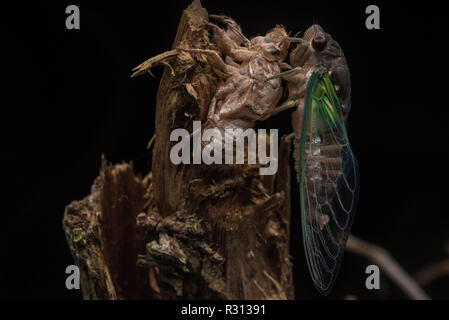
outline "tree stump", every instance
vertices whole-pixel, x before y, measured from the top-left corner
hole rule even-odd
[[[145,62],[152,65],[165,64],[157,96],[155,132],[156,136],[153,153],[152,170],[143,179],[136,177],[131,164],[103,165],[99,176],[93,184],[91,194],[83,200],[72,202],[65,210],[63,225],[72,255],[81,272],[81,286],[84,299],[293,299],[292,270],[289,255],[290,194],[289,139],[281,138],[278,159],[278,172],[273,176],[261,176],[257,165],[174,165],[170,160],[170,132],[177,128],[192,128],[192,120],[204,120],[204,112],[217,87],[224,79],[220,72],[211,68],[201,56],[193,58],[188,52],[178,53],[173,50]],[[184,45],[195,48],[215,49],[204,26],[208,21],[208,13],[201,5],[199,0],[195,0],[183,13],[174,43],[173,48]]]

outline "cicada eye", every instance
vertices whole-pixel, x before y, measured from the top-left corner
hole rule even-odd
[[[325,48],[327,44],[327,40],[325,36],[322,32],[318,32],[315,36],[312,41],[312,46],[315,50],[319,51],[323,51]]]

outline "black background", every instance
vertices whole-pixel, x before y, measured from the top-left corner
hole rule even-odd
[[[171,48],[181,14],[190,2],[165,0],[157,5],[153,2],[84,3],[62,1],[58,4],[20,4],[2,9],[2,18],[6,23],[6,37],[2,40],[4,91],[2,110],[2,154],[5,161],[2,198],[0,273],[0,298],[63,299],[81,299],[81,292],[65,289],[65,267],[73,263],[62,229],[62,218],[65,205],[89,195],[91,183],[99,172],[101,153],[112,163],[133,160],[137,172],[147,172],[151,167],[151,154],[145,148],[154,131],[155,96],[162,69],[155,69],[156,80],[146,75],[130,80],[130,69],[148,58]],[[229,15],[241,24],[244,34],[249,37],[264,33],[277,24],[282,24],[293,34],[317,22],[341,44],[348,62],[352,79],[352,108],[348,125],[352,147],[360,165],[361,189],[358,212],[353,228],[353,234],[387,249],[410,274],[445,257],[445,244],[448,240],[449,220],[447,209],[447,88],[447,52],[444,48],[448,23],[440,4],[428,2],[413,4],[409,2],[400,3],[329,1],[202,1],[202,5],[211,13]],[[348,252],[331,298],[341,298],[348,294],[369,299],[406,298],[384,275],[379,292],[368,291],[364,287],[366,260]],[[321,298],[310,280],[300,242],[301,238],[295,210],[293,214],[292,245],[298,298]],[[365,29],[365,8],[370,4],[378,4],[381,14],[381,30]],[[65,29],[65,7],[77,3],[81,12],[81,30]],[[447,276],[425,288],[433,298],[449,298]],[[285,133],[291,131],[289,113],[284,113],[269,120],[268,125]]]

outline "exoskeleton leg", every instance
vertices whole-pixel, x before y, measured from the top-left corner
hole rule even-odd
[[[234,67],[230,65],[226,64],[217,52],[213,50],[204,49],[184,48],[178,47],[177,50],[182,51],[184,51],[192,53],[205,54],[209,57],[211,58],[211,65],[224,72],[230,74],[234,71],[235,71],[235,67]]]
[[[289,42],[298,43],[302,43],[300,44],[306,43],[308,42],[304,40],[304,39],[296,37],[287,37],[287,39]]]
[[[271,110],[263,114],[262,119],[263,120],[265,120],[274,115],[280,112],[293,108],[297,106],[297,101],[295,100],[289,100],[282,104],[282,105]]]
[[[227,64],[235,67],[238,68],[240,67],[240,65],[234,61],[235,60],[231,58],[233,57],[227,56],[225,58],[225,63]]]
[[[276,75],[266,78],[267,82],[269,80],[275,79],[280,77],[288,81],[288,78],[295,75],[300,74],[303,69],[300,67],[296,67],[292,69],[284,72],[282,72]]]
[[[211,23],[207,23],[207,27],[213,30],[215,34],[214,37],[214,41],[218,48],[220,52],[227,56],[229,56],[233,59],[241,62],[249,60],[254,53],[249,51],[248,48],[249,41],[241,32],[240,28],[232,19],[222,16],[212,16],[215,17],[222,17],[228,24],[228,31],[225,31],[221,28],[215,24]]]
[[[228,17],[221,15],[209,15],[210,18],[217,20],[227,25],[227,30],[226,32],[229,38],[233,40],[237,45],[238,46],[242,45],[247,45],[250,41],[244,36],[240,27],[234,20]]]
[[[217,25],[212,23],[207,23],[207,27],[213,30],[214,32],[214,41],[220,51],[226,55],[231,55],[232,50],[238,47],[239,47],[239,45],[235,40],[231,38],[227,32],[222,29]]]

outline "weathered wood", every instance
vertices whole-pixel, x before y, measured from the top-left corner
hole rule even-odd
[[[105,166],[93,184],[91,194],[81,201],[75,201],[66,207],[63,223],[65,234],[76,265],[80,268],[83,297],[87,299],[116,299],[137,298],[141,297],[138,287],[144,272],[136,269],[135,264],[136,254],[144,249],[144,239],[138,231],[135,223],[137,214],[142,211],[144,186],[141,180],[135,177],[132,166],[125,164],[113,166]]]

